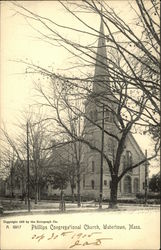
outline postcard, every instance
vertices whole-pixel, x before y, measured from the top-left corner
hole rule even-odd
[[[129,1],[125,0],[77,1],[41,1],[1,1],[1,91],[0,142],[1,146],[0,165],[0,246],[1,250],[74,249],[160,249],[160,166],[159,162],[160,142],[160,35],[160,20],[159,1]]]

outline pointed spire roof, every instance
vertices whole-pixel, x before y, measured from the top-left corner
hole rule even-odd
[[[98,44],[96,56],[95,70],[94,77],[93,92],[98,93],[105,91],[105,84],[106,86],[106,92],[107,90],[107,82],[109,78],[107,63],[107,56],[106,45],[106,41],[105,37],[104,32],[103,18],[101,17],[100,31],[99,34]]]

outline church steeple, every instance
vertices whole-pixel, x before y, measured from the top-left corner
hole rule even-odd
[[[107,56],[106,45],[106,41],[104,31],[103,19],[101,16],[101,21],[99,34],[97,51],[96,56],[95,71],[94,75],[93,92],[96,93],[104,92],[107,87],[109,83],[107,82],[109,78],[107,63]]]

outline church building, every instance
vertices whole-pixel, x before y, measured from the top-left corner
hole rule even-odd
[[[118,143],[117,139],[121,134],[117,119],[116,113],[119,104],[115,94],[112,89],[108,70],[106,46],[106,41],[104,33],[103,20],[101,20],[96,57],[95,70],[93,80],[93,88],[85,103],[84,139],[93,147],[89,147],[88,143],[83,143],[83,147],[80,166],[82,166],[80,180],[80,193],[81,197],[88,197],[88,199],[99,199],[101,188],[102,190],[102,197],[106,199],[110,199],[111,183],[111,175],[109,167],[105,158],[106,155],[110,161],[114,162],[116,155]],[[126,197],[130,198],[135,197],[137,193],[145,192],[145,164],[142,164],[126,173],[119,182],[118,187],[118,198],[122,197]],[[126,138],[120,163],[119,174],[125,169],[145,159],[145,156],[142,151],[131,132],[129,132],[126,137]],[[45,175],[54,176],[54,172],[53,169],[62,167],[76,164],[73,160],[73,151],[71,152],[72,145],[68,144],[53,151],[52,155],[46,161],[46,168]],[[25,186],[20,177],[17,176],[17,171],[16,166],[14,173],[10,173],[9,177],[6,181],[6,195],[23,195]],[[50,181],[45,183],[41,191],[41,192],[44,197],[58,195],[60,194],[60,188],[55,189],[55,186]],[[75,172],[72,174],[66,189],[64,190],[66,196],[73,194],[77,195],[77,178]],[[26,166],[26,161],[23,165]],[[18,161],[16,165],[18,168]],[[31,177],[33,174],[31,170]],[[13,186],[13,180],[15,184]]]
[[[93,86],[93,90],[85,104],[85,115],[87,119],[85,121],[85,139],[90,142],[91,145],[100,149],[112,162],[114,159],[116,154],[117,142],[115,135],[119,135],[119,130],[117,122],[114,118],[114,114],[117,109],[118,102],[110,86],[110,82],[108,74],[107,56],[105,36],[104,33],[103,20],[101,20],[100,31],[97,50]],[[85,145],[84,148],[83,164],[85,165],[85,170],[82,177],[81,190],[81,196],[88,196],[92,198],[99,198],[100,190],[101,174],[102,176],[102,196],[106,199],[110,197],[111,177],[108,165],[104,158],[102,160],[102,174],[101,171],[101,153]],[[118,185],[118,197],[135,197],[137,193],[144,192],[145,180],[145,163],[129,171],[122,178]],[[125,168],[139,162],[145,158],[145,157],[141,149],[137,143],[132,133],[129,133],[126,138],[124,150],[121,158],[121,162],[119,172],[121,172]],[[109,136],[111,132],[113,136]],[[103,141],[103,149],[102,146],[102,139]],[[104,133],[101,133],[103,129]]]

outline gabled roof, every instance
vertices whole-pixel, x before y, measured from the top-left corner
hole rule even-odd
[[[129,139],[136,149],[140,155],[141,157],[145,158],[145,156],[141,148],[134,137],[131,132],[129,132],[127,138],[129,138]]]
[[[70,142],[69,144],[65,144],[59,147],[55,147],[53,148],[53,152],[49,158],[47,159],[46,163],[49,168],[55,167],[61,165],[66,165],[71,164],[72,160],[72,150]]]

